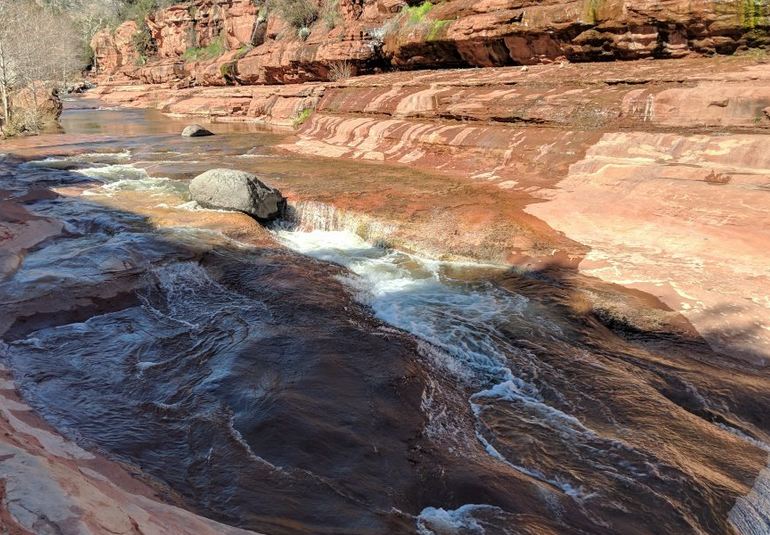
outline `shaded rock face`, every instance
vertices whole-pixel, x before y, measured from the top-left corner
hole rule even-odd
[[[147,22],[158,49],[158,58],[139,70],[131,68],[137,56],[128,39],[137,28],[126,22],[112,35],[107,32],[98,33],[93,42],[101,74],[121,73],[148,83],[185,82],[197,85],[262,84],[298,83],[339,78],[341,69],[348,74],[372,73],[379,70],[448,67],[475,67],[546,63],[563,58],[572,61],[623,60],[646,58],[677,58],[693,54],[730,54],[741,48],[764,46],[768,41],[766,30],[770,25],[768,8],[748,9],[744,2],[666,0],[550,0],[536,3],[529,0],[451,0],[409,7],[403,0],[340,0],[335,9],[326,2],[319,3],[320,14],[305,40],[275,11],[269,11],[248,0],[198,0],[186,5],[176,5],[152,14]],[[218,58],[178,64],[187,49],[207,46],[220,38],[228,51]]]
[[[202,137],[215,135],[212,132],[199,125],[196,124],[185,127],[181,135],[184,137]]]
[[[138,31],[138,27],[135,21],[128,21],[118,26],[113,33],[108,29],[101,30],[94,35],[90,44],[94,54],[94,67],[97,74],[104,75],[120,75],[133,76],[140,55],[134,44],[134,37]]]
[[[286,201],[278,190],[267,186],[254,175],[241,171],[225,169],[213,169],[195,177],[191,182],[189,187],[192,198],[202,206],[208,208],[240,211],[246,213],[263,222],[271,221],[282,215],[285,211]]]
[[[163,58],[175,58],[181,56],[190,47],[204,47],[221,36],[228,49],[236,49],[251,42],[259,9],[252,0],[200,0],[186,5],[177,5],[155,12],[148,18],[147,22],[158,49],[158,57]]]

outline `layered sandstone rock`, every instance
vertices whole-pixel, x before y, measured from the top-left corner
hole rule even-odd
[[[248,86],[236,87],[177,88],[166,85],[110,85],[104,84],[90,93],[116,105],[132,107],[153,107],[171,115],[200,117],[217,121],[256,121],[275,126],[290,127],[301,117],[303,110],[312,110],[317,107],[325,88],[321,85]]]
[[[11,94],[10,99],[11,108],[17,116],[23,115],[29,113],[35,114],[42,118],[55,122],[60,116],[63,110],[63,106],[57,89],[48,83],[40,82],[35,82]]]
[[[54,131],[59,128],[58,121],[63,108],[58,89],[48,82],[36,81],[16,90],[9,95],[10,117],[7,121],[0,120],[0,139],[5,135],[11,135],[37,133],[44,131]]]
[[[385,36],[385,53],[391,56],[394,66],[423,68],[437,65],[490,66],[548,62],[561,57],[576,61],[682,57],[692,53],[702,54],[731,53],[740,48],[762,45],[767,43],[768,9],[755,3],[704,0],[700,2],[635,0],[549,0],[537,2],[526,0],[449,0],[422,12],[405,11]]]
[[[102,30],[96,33],[91,42],[91,47],[94,52],[94,65],[95,71],[98,75],[111,76],[118,75],[131,76],[134,72],[140,56],[136,48],[134,38],[138,31],[138,25],[133,21],[128,21],[117,27],[113,32],[107,29]]]
[[[282,18],[280,12],[246,0],[197,0],[158,11],[146,20],[157,49],[157,57],[141,70],[131,70],[137,56],[129,40],[136,27],[127,22],[113,34],[101,32],[92,41],[101,74],[125,74],[148,83],[180,82],[189,85],[280,84],[332,79],[390,69],[496,66],[547,63],[556,60],[584,61],[651,58],[678,58],[690,55],[732,54],[737,50],[767,45],[770,22],[768,8],[756,3],[703,0],[698,2],[635,0],[457,0],[408,6],[404,0],[341,0],[337,3],[319,2],[319,19],[302,35]],[[227,53],[201,61],[184,61],[186,50],[207,47],[215,41],[223,43]]]
[[[175,58],[181,56],[190,48],[206,46],[221,36],[229,49],[235,49],[252,42],[254,28],[258,14],[258,6],[251,0],[198,0],[187,4],[180,4],[155,12],[148,18],[147,23],[157,46],[157,53],[160,58]]]

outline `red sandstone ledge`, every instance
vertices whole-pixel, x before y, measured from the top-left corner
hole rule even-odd
[[[770,139],[770,63],[746,57],[599,64],[556,64],[540,66],[383,74],[354,78],[344,82],[267,86],[172,88],[162,85],[101,85],[94,93],[110,104],[155,108],[172,115],[188,115],[218,121],[251,121],[288,128],[307,110],[313,111],[283,148],[307,155],[386,162],[427,170],[498,188],[500,196],[542,220],[556,232],[537,231],[520,210],[511,225],[528,229],[517,240],[502,240],[494,259],[517,264],[573,258],[584,273],[651,293],[688,318],[714,347],[764,366],[770,356],[770,259],[770,211],[767,197],[770,180],[770,154],[765,149]],[[435,243],[428,250],[441,254]]]

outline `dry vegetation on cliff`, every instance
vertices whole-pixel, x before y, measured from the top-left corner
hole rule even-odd
[[[0,2],[0,103],[0,135],[7,136],[19,133],[34,133],[56,121],[61,109],[54,93],[58,88],[67,84],[72,72],[79,70],[77,33],[71,19],[59,16],[53,9],[40,6],[32,2],[21,1],[17,2]],[[57,43],[54,47],[48,46],[50,42]]]

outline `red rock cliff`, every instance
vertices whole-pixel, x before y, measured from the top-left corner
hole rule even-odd
[[[249,0],[195,0],[153,13],[146,22],[158,51],[143,68],[134,66],[139,55],[133,48],[131,37],[138,27],[132,23],[123,24],[112,34],[102,31],[92,42],[100,74],[123,75],[148,83],[180,82],[185,85],[279,84],[331,79],[381,70],[446,67],[493,66],[545,63],[562,58],[572,61],[625,60],[644,58],[675,58],[690,55],[730,54],[740,49],[765,46],[770,25],[770,9],[757,2],[714,0],[447,0],[437,4],[398,0],[307,0],[317,6],[317,20],[301,30],[285,21],[279,10]],[[185,51],[209,47],[217,41],[218,47],[194,60]]]
[[[94,65],[96,73],[102,75],[111,75],[131,73],[135,70],[140,56],[135,47],[134,38],[138,31],[138,25],[133,21],[129,21],[120,25],[113,31],[106,29],[97,32],[93,38],[90,45],[94,53]]]

